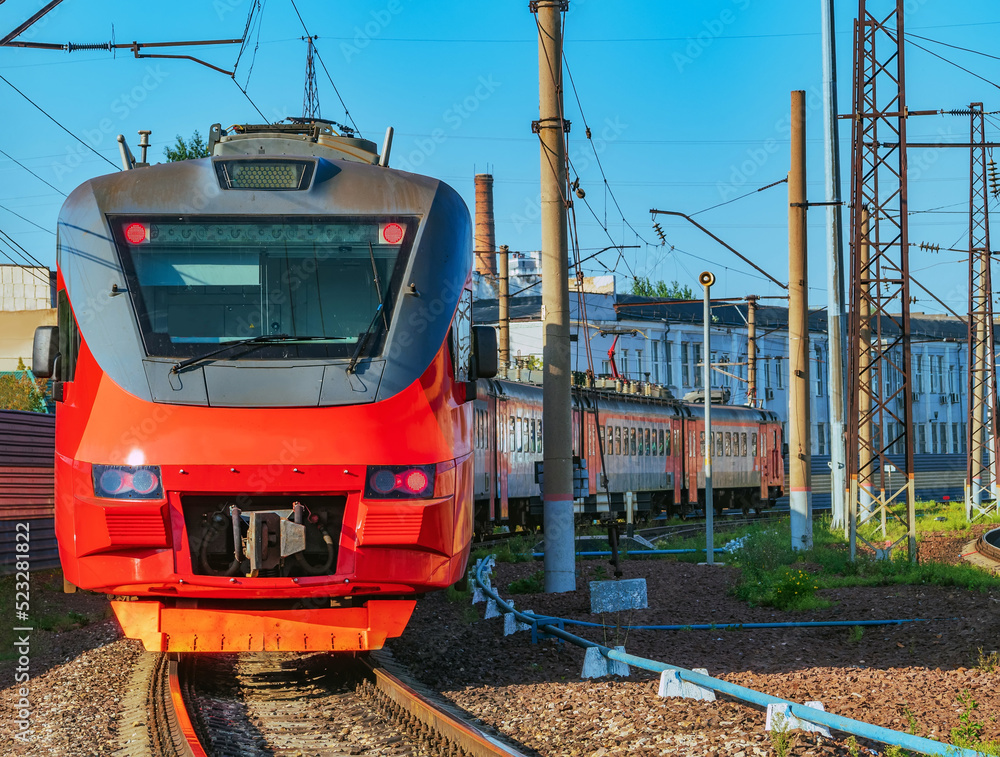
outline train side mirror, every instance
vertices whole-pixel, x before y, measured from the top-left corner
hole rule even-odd
[[[473,357],[474,364],[473,379],[484,378],[494,378],[499,371],[498,346],[496,328],[489,326],[476,325],[472,327]]]
[[[34,332],[32,356],[32,373],[39,378],[49,378],[53,376],[58,353],[59,337],[59,328],[55,326],[39,326]]]

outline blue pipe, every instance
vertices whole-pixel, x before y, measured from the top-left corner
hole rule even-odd
[[[670,625],[627,625],[628,630],[668,630],[672,631],[691,630],[710,630],[786,628],[803,628],[901,625],[906,623],[927,622],[934,620],[949,620],[950,618],[906,619],[838,621],[771,622],[767,623],[733,623]],[[538,623],[553,621],[566,625],[607,629],[617,628],[606,624],[536,615],[532,613],[526,615],[533,618],[533,622]]]
[[[543,625],[544,632],[584,648],[597,648],[604,657],[622,662],[635,667],[657,673],[669,670],[676,671],[681,679],[765,708],[770,704],[786,704],[790,714],[802,720],[882,743],[894,745],[924,754],[948,757],[982,757],[980,752],[942,743],[818,710],[676,666],[624,653],[574,635],[552,625]],[[474,579],[491,599],[522,623],[537,623],[532,617],[516,610],[488,586],[482,577],[484,567],[492,561],[488,559],[479,561]]]
[[[619,550],[619,554],[623,557],[633,556],[664,555],[683,554],[701,552],[706,552],[704,548],[694,548],[690,549],[674,549],[652,550]],[[613,555],[610,551],[584,551],[575,553],[577,557],[600,557]],[[544,556],[544,552],[533,552],[531,556],[535,559],[542,559]],[[712,550],[716,553],[727,551],[723,548],[715,548]]]

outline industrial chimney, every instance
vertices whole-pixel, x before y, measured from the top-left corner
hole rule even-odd
[[[475,226],[474,239],[475,261],[475,271],[495,283],[497,274],[494,208],[493,203],[493,176],[489,174],[475,174]]]

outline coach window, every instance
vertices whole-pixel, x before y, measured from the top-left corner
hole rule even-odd
[[[527,418],[522,419],[523,441],[524,451],[527,452],[533,451],[531,448],[530,425],[530,420]]]
[[[620,456],[621,454],[621,427],[617,425],[614,429],[615,438],[614,439],[614,454]]]
[[[650,447],[650,440],[651,434],[650,429],[644,429],[644,437],[646,452],[647,457],[652,454]]]
[[[606,427],[606,433],[603,434],[602,439],[605,454],[609,455],[614,454],[613,443],[614,445],[613,428],[609,423]]]
[[[643,429],[639,428],[638,431],[638,440],[637,455],[642,456],[644,455],[643,444]]]
[[[746,457],[748,453],[748,446],[747,433],[743,432],[741,434],[741,453],[743,457]]]
[[[723,454],[723,432],[716,432],[716,455],[722,458]]]
[[[637,456],[636,430],[633,426],[632,428],[628,429],[629,433],[629,454],[632,456]]]
[[[757,458],[757,434],[752,432],[751,437],[751,453],[753,457]]]
[[[731,456],[731,432],[725,432],[724,437],[724,452],[725,456]]]
[[[706,452],[705,437],[705,433],[703,430],[700,434],[700,442],[701,456],[704,457]]]

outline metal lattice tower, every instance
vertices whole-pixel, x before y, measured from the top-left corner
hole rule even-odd
[[[301,37],[307,41],[307,53],[305,85],[303,103],[303,118],[308,120],[320,117],[320,107],[318,89],[316,83],[316,74],[314,62],[314,41],[318,36]]]
[[[997,435],[991,427],[997,416],[997,394],[991,275],[990,238],[989,234],[987,156],[983,103],[971,103],[970,149],[969,322],[968,347],[969,364],[968,383],[968,459],[966,485],[966,516],[972,522],[996,508],[997,483],[989,459],[983,459],[988,454],[994,461],[1000,459]]]
[[[906,117],[903,30],[903,0],[860,0],[855,30],[854,103],[852,138],[850,345],[850,411],[848,421],[849,525],[851,556],[855,556],[857,538],[873,549],[877,548],[858,534],[859,523],[878,517],[885,535],[887,523],[902,522],[906,532],[891,547],[906,540],[910,561],[916,560],[913,470],[913,436],[910,369],[910,312],[907,215]],[[870,484],[870,500],[862,495],[866,484]]]

